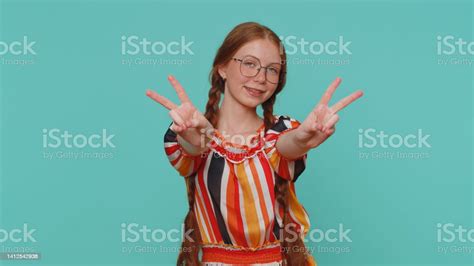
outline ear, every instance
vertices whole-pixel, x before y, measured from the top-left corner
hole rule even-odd
[[[227,70],[227,66],[221,66],[219,67],[218,68],[218,72],[222,79],[226,80],[227,79],[226,72]]]

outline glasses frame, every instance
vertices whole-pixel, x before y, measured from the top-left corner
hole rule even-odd
[[[281,74],[286,72],[281,69],[279,74],[278,81],[275,83],[268,80],[267,75],[267,69],[268,69],[270,65],[266,66],[263,66],[258,58],[251,55],[247,55],[240,58],[233,57],[232,59],[235,61],[237,61],[241,64],[240,65],[239,69],[241,74],[242,75],[246,77],[253,77],[257,76],[262,68],[265,69],[264,76],[265,76],[265,80],[272,84],[279,84],[281,81]],[[255,75],[252,76],[244,75],[242,71],[242,64],[245,58],[249,58],[248,57],[256,59],[257,63],[258,61],[259,66]],[[284,64],[283,60],[281,63],[270,63],[273,64],[280,64],[282,67]]]

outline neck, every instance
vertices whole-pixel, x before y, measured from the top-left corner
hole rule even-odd
[[[219,131],[226,132],[229,134],[253,132],[257,129],[262,125],[263,121],[257,114],[256,107],[248,107],[241,104],[237,101],[228,95],[229,96],[224,98],[219,111],[219,118],[217,127]]]

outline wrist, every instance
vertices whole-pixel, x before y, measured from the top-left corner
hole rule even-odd
[[[296,128],[298,129],[295,129],[294,145],[298,146],[297,147],[306,151],[310,149],[309,145],[308,144],[308,139],[304,138],[304,133],[303,135],[300,127]]]
[[[200,142],[198,147],[197,147],[200,153],[202,153],[206,152],[209,148],[209,144],[213,138],[215,133],[215,131],[214,127],[211,126],[213,125],[209,125],[208,127],[199,130],[200,136]]]

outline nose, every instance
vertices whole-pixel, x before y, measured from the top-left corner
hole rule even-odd
[[[264,83],[266,82],[266,78],[265,74],[266,76],[265,70],[267,69],[261,68],[260,68],[258,73],[257,74],[254,78],[255,81],[260,83]]]

